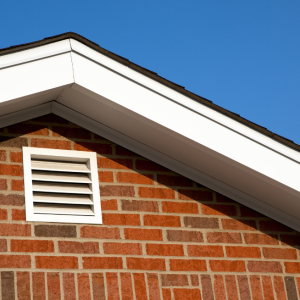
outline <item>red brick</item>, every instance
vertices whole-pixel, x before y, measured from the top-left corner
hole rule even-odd
[[[164,271],[166,270],[165,261],[164,259],[160,259],[144,258],[139,258],[127,257],[126,259],[127,267],[128,269],[141,270],[159,270]]]
[[[280,263],[275,261],[249,261],[248,264],[248,268],[249,272],[262,272],[266,273],[270,272],[275,273],[282,273],[282,267]]]
[[[68,138],[86,139],[90,139],[91,137],[91,136],[90,132],[82,128],[63,127],[61,126],[52,126],[53,136],[57,137],[61,137],[62,136]]]
[[[295,235],[288,235],[282,234],[280,235],[281,243],[282,245],[299,246],[300,246],[300,238],[299,234]],[[278,240],[277,243],[278,245]],[[276,236],[277,238],[277,235]]]
[[[213,199],[212,192],[208,191],[190,190],[179,189],[178,194],[179,192],[179,199],[184,200],[188,200],[205,201],[213,201]]]
[[[112,182],[114,181],[113,177],[113,173],[111,172],[99,171],[98,173],[99,181],[102,182]]]
[[[136,240],[150,240],[159,241],[163,240],[162,235],[162,231],[159,229],[141,229],[129,228],[125,228],[124,231],[125,239]]]
[[[227,257],[234,257],[253,258],[261,258],[261,255],[260,248],[256,247],[247,247],[239,246],[241,247],[233,246],[226,246],[226,253]]]
[[[240,294],[241,298],[241,299],[246,300],[251,300],[251,296],[249,286],[248,280],[247,276],[242,275],[238,275],[237,277],[239,289]]]
[[[7,240],[3,239],[1,239],[0,242],[0,252],[7,252]]]
[[[103,273],[92,273],[93,294],[95,300],[106,300],[105,290],[104,277]]]
[[[137,170],[152,171],[166,172],[170,172],[170,171],[162,166],[151,161],[143,160],[137,160],[136,163],[136,168]]]
[[[120,233],[118,228],[107,228],[101,227],[87,226],[83,226],[81,229],[81,237],[86,238],[108,239],[120,239]]]
[[[182,289],[176,288],[173,290],[174,294],[174,299],[177,300],[201,300],[200,290],[198,289]]]
[[[32,275],[32,286],[33,296],[33,300],[46,300],[45,287],[45,274],[42,272],[33,272]],[[68,299],[69,298],[65,299],[68,300]]]
[[[224,229],[233,230],[256,230],[256,224],[254,220],[244,220],[226,219],[222,219],[222,224]]]
[[[11,162],[22,163],[23,161],[22,152],[11,152],[10,154],[10,158]]]
[[[37,256],[35,257],[36,263],[36,268],[49,269],[78,269],[78,259],[77,257],[65,256]]]
[[[116,199],[112,199],[114,200],[101,200],[101,207],[102,211],[105,210],[118,210],[118,204]]]
[[[237,244],[242,243],[241,235],[240,233],[222,232],[208,232],[207,235],[207,241],[210,243],[230,243]]]
[[[234,275],[225,275],[225,279],[227,294],[228,299],[233,300],[239,300],[237,288],[235,277]]]
[[[237,216],[237,211],[235,206],[231,205],[210,204],[209,204],[202,204],[201,206],[203,214],[208,215],[218,215],[233,216]]]
[[[172,300],[171,291],[170,289],[164,288],[163,290],[162,288],[163,300]]]
[[[176,230],[175,230],[167,230],[167,239],[170,241],[177,241],[186,242],[199,243],[203,242],[203,236],[201,232],[197,231]]]
[[[15,134],[19,134],[36,135],[48,136],[49,134],[48,128],[44,128],[46,127],[43,125],[35,125],[31,124],[17,123],[19,124],[12,125],[7,127],[9,133]]]
[[[165,256],[184,256],[184,254],[183,245],[165,244],[147,244],[146,247],[146,251],[148,255]]]
[[[269,221],[261,221],[259,222],[260,230],[263,231],[272,231],[277,233],[278,232],[291,232],[294,230],[276,221],[271,220]]]
[[[199,280],[198,275],[190,275],[191,281],[192,286],[199,286]]]
[[[22,166],[18,165],[10,165],[0,164],[0,175],[18,176],[23,176],[23,170]]]
[[[83,268],[86,269],[122,269],[123,267],[122,258],[118,257],[83,257]]]
[[[157,179],[158,183],[163,185],[170,186],[191,187],[193,186],[193,182],[187,178],[183,176],[174,176],[158,174],[157,177]]]
[[[189,256],[200,257],[224,257],[223,247],[221,246],[204,246],[188,245],[187,248],[188,254]]]
[[[0,255],[0,268],[30,268],[31,266],[31,259],[29,255]]]
[[[78,296],[79,300],[91,300],[90,288],[89,275],[88,273],[83,273],[81,274],[77,274],[78,292]]]
[[[122,300],[129,300],[134,299],[133,294],[132,281],[131,277],[131,273],[122,273],[120,274],[121,280],[121,286]]]
[[[273,300],[275,299],[273,291],[272,280],[270,276],[262,276],[262,283],[265,299],[266,300]]]
[[[45,240],[11,240],[11,251],[14,252],[54,252],[54,245],[53,241]]]
[[[145,215],[144,218],[144,225],[147,226],[154,226],[173,227],[179,227],[181,226],[180,217],[178,216],[174,216],[156,215]]]
[[[241,213],[241,217],[249,217],[260,218],[265,217],[265,216],[257,212],[256,211],[244,206],[241,206],[240,209]]]
[[[0,190],[7,190],[7,180],[5,179],[0,179]]]
[[[214,278],[214,284],[215,300],[225,300],[227,299],[226,296],[224,281],[223,276],[219,275],[215,275]]]
[[[72,273],[63,273],[63,284],[64,296],[64,300],[69,300],[76,299],[76,295],[75,282],[74,274]]]
[[[276,294],[277,300],[287,300],[285,290],[284,281],[283,283],[283,278],[279,276],[274,276],[274,289]]]
[[[153,175],[145,174],[132,173],[124,172],[118,172],[117,175],[117,181],[121,183],[128,183],[139,184],[152,185],[154,184],[153,179]]]
[[[10,194],[8,195],[0,194],[0,205],[18,206],[24,206],[25,202],[24,196],[22,195]]]
[[[127,149],[120,146],[121,145],[116,145],[116,155],[125,156],[134,156],[139,157],[139,155]]]
[[[289,249],[271,248],[263,248],[263,253],[265,258],[278,259],[290,259],[297,260],[297,253],[295,249]]]
[[[31,146],[34,147],[43,148],[60,149],[71,150],[71,143],[70,141],[58,140],[39,139],[37,139],[33,138],[31,141]]]
[[[50,272],[48,273],[47,274],[47,280],[48,296],[48,300],[61,300],[61,292],[60,281],[60,277],[59,273],[54,273]]]
[[[6,224],[2,223],[1,225],[0,223],[0,236],[30,236],[31,234],[31,225],[27,224],[26,225],[20,224]]]
[[[135,194],[134,189],[132,186],[113,186],[109,185],[111,186],[100,186],[101,196],[118,197],[118,196],[123,197],[134,197]]]
[[[261,300],[265,300],[263,298],[262,288],[260,280],[260,277],[256,275],[251,275],[250,278],[250,283],[252,295],[253,299]]]
[[[109,213],[111,214],[104,213],[102,215],[104,225],[126,225],[139,226],[140,224],[140,215],[136,214],[115,214]]]
[[[21,300],[29,300],[31,299],[30,284],[30,277],[29,272],[17,272],[17,291],[18,299]]]
[[[146,288],[145,275],[142,273],[135,273],[133,274],[135,290],[136,298],[139,299],[147,299],[147,292]]]
[[[210,267],[213,272],[245,272],[246,270],[244,261],[240,261],[224,260],[210,260],[209,265],[210,263]]]
[[[161,299],[160,294],[160,288],[158,279],[158,275],[156,274],[151,273],[147,273],[148,290],[149,292],[149,300],[159,300]]]
[[[5,209],[0,209],[0,220],[7,220],[7,210]]]
[[[198,214],[199,212],[197,203],[184,203],[176,202],[168,202],[164,201],[162,204],[162,210],[163,212],[174,213],[178,213],[189,214],[187,213],[194,214]]]
[[[26,221],[24,220],[26,220],[25,211],[26,210],[20,209],[22,210],[16,209],[12,209],[12,220]]]
[[[162,286],[188,286],[189,284],[187,275],[183,274],[161,274],[160,277],[161,275]]]
[[[300,262],[284,262],[285,270],[286,273],[300,273]]]
[[[300,279],[298,276],[296,279],[295,277],[298,291],[298,294],[300,294]]]
[[[80,243],[82,242],[63,241],[58,241],[59,252],[64,253],[88,253],[95,254],[99,253],[99,244],[96,242],[86,242]]]
[[[118,300],[120,299],[119,290],[118,276],[117,273],[113,273],[109,272],[107,273],[106,274],[106,283],[108,295],[108,300]]]
[[[87,142],[75,142],[74,145],[74,150],[81,151],[92,151],[97,153],[98,154],[112,154],[112,148],[110,144],[91,143]]]
[[[277,235],[272,235],[253,233],[244,233],[244,236],[246,244],[250,244],[267,245],[277,245],[279,244]]]
[[[156,201],[135,200],[121,200],[122,206],[122,210],[129,211],[140,211],[153,212],[157,212],[159,211],[158,204]]]
[[[142,255],[142,245],[138,243],[117,243],[105,242],[107,243],[103,243],[104,254],[114,254],[133,255]]]
[[[18,191],[24,191],[24,181],[22,180],[16,180],[12,179],[11,182],[11,190]]]
[[[156,188],[140,187],[139,190],[139,196],[143,198],[148,198],[165,199],[175,199],[175,194],[174,190],[165,188]]]
[[[6,156],[6,151],[4,150],[0,150],[0,161],[6,161],[7,155]]]
[[[133,168],[133,164],[132,159],[126,159],[108,158],[97,158],[98,169],[99,168],[118,169],[128,169],[132,170]]]
[[[206,300],[214,300],[213,290],[212,287],[211,276],[209,275],[201,275],[201,279],[202,289],[203,298]]]
[[[216,200],[217,202],[228,203],[236,203],[235,201],[223,195],[216,193]]]
[[[205,260],[195,260],[177,259],[170,259],[170,270],[173,271],[195,271],[193,272],[202,271],[207,271],[206,262]]]

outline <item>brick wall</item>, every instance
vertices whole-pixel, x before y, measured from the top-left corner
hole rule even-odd
[[[263,300],[282,299],[295,300],[300,296],[300,268],[299,255],[300,235],[291,229],[179,175],[54,115],[48,115],[27,122],[0,129],[0,263],[2,300],[14,299],[35,300],[77,299],[81,300],[104,299],[114,300],[121,299],[181,300],[190,299],[244,300],[253,299]],[[37,223],[25,221],[22,159],[21,146],[40,147],[81,151],[97,151],[98,161],[103,225]]]

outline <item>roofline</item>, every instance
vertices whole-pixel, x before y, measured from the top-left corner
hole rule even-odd
[[[290,140],[271,131],[244,118],[239,115],[221,107],[215,104],[211,101],[187,90],[182,86],[179,85],[160,76],[156,73],[140,66],[121,56],[120,56],[101,47],[97,44],[74,32],[68,32],[56,36],[48,37],[38,41],[33,42],[0,49],[0,56],[33,48],[56,42],[67,39],[73,39],[78,41],[108,57],[158,82],[190,98],[239,122],[257,131],[282,144],[300,152],[300,145],[297,144]]]

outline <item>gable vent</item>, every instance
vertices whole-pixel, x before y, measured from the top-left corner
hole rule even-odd
[[[100,198],[98,177],[96,153],[76,151],[23,147],[24,180],[25,188],[26,220],[31,221],[56,222],[69,223],[82,223],[101,224]]]

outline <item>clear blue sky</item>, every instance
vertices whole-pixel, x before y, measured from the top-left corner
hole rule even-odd
[[[19,1],[11,0],[1,2],[0,19],[0,48],[29,42],[70,31],[75,32],[97,43],[103,47],[157,73],[162,76],[183,86],[187,89],[206,98],[223,107],[300,144],[300,0],[253,0],[249,1],[233,0],[196,0],[182,1],[176,0],[146,1],[116,0],[112,1],[88,0]]]

